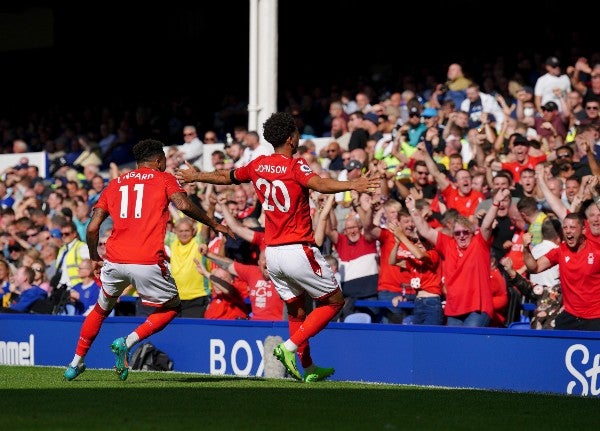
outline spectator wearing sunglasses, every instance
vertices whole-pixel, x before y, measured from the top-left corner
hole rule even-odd
[[[33,284],[37,285],[40,287],[50,295],[51,291],[51,286],[50,286],[48,277],[46,273],[46,265],[41,257],[34,260],[33,261],[30,266],[34,273],[34,279]]]
[[[489,325],[494,312],[490,279],[490,243],[492,235],[492,226],[501,203],[510,195],[509,189],[501,189],[495,193],[492,205],[483,218],[479,230],[467,217],[459,215],[452,224],[452,235],[433,229],[422,216],[415,206],[415,201],[410,195],[404,200],[419,234],[433,245],[438,252],[445,256],[445,262],[442,268],[442,276],[445,281],[446,297],[446,304],[444,311],[448,326],[459,326],[484,327]]]
[[[344,169],[344,163],[342,159],[342,151],[339,144],[335,141],[331,141],[328,146],[326,150],[326,156],[330,161],[328,166],[328,170],[335,173],[334,178],[336,178],[338,172]]]
[[[70,288],[81,281],[78,268],[81,261],[90,257],[89,250],[87,244],[79,239],[76,227],[72,221],[60,228],[63,244],[58,253],[57,260],[57,273],[60,272],[60,278],[57,285],[65,285]]]
[[[180,145],[175,146],[177,151],[176,155],[180,158],[193,164],[198,168],[202,168],[203,154],[203,148],[204,144],[202,140],[199,139],[196,127],[192,125],[186,125],[183,129],[183,138],[184,142]]]
[[[590,99],[586,101],[584,109],[585,109],[586,118],[582,120],[581,124],[590,124],[599,127],[600,125],[600,96],[596,97]]]

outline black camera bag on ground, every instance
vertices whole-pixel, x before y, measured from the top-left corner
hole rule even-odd
[[[132,370],[157,371],[169,371],[173,370],[173,362],[169,356],[164,352],[158,349],[150,342],[145,342],[138,347],[133,353],[130,362]]]

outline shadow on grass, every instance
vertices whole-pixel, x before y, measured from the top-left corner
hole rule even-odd
[[[293,429],[329,430],[455,430],[560,429],[597,430],[600,422],[600,399],[554,395],[412,387],[408,386],[365,384],[334,381],[306,384],[290,379],[278,379],[153,372],[132,372],[126,382],[118,381],[112,370],[89,370],[70,383],[58,378],[56,369],[41,369],[37,368],[23,370],[11,380],[0,375],[3,422],[10,425],[10,430],[97,430],[225,430],[253,430],[280,429],[282,422],[293,424]]]

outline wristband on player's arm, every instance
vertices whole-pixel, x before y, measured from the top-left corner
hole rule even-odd
[[[229,175],[232,182],[232,183],[238,185],[242,183],[236,179],[234,174],[235,170],[230,170]]]

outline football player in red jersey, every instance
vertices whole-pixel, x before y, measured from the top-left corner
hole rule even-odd
[[[329,178],[324,178],[314,173],[304,159],[292,157],[298,148],[300,136],[293,117],[286,113],[278,112],[271,115],[263,125],[264,137],[275,149],[273,154],[259,157],[242,167],[232,170],[219,170],[211,172],[200,172],[188,164],[188,169],[177,169],[174,175],[183,182],[196,181],[223,185],[252,182],[265,213],[265,239],[267,268],[280,296],[287,304],[290,338],[276,347],[274,353],[294,378],[310,382],[322,380],[333,374],[334,369],[318,367],[312,362],[308,340],[321,331],[343,306],[344,299],[340,288],[329,265],[315,246],[309,204],[309,189],[325,193],[332,193],[354,190],[358,192],[374,192],[380,185],[380,179],[369,174],[347,181],[339,181]],[[305,294],[316,300],[317,306],[307,315]],[[304,378],[299,372],[296,363],[296,351],[304,369]]]
[[[155,307],[155,311],[128,336],[116,339],[110,346],[116,358],[115,368],[120,379],[125,380],[128,374],[128,359],[129,349],[138,342],[163,329],[176,317],[180,308],[180,300],[176,285],[167,265],[164,241],[167,222],[170,216],[169,207],[171,201],[179,211],[219,232],[232,236],[231,230],[208,217],[205,211],[194,204],[173,175],[165,172],[166,159],[161,142],[154,140],[142,140],[134,146],[133,151],[137,165],[136,169],[121,175],[109,183],[94,207],[92,218],[87,228],[86,237],[95,272],[100,271],[102,290],[96,304],[83,323],[73,359],[63,376],[68,380],[73,380],[85,370],[84,359],[99,331],[104,320],[111,312],[123,290],[130,285],[135,286],[143,304]],[[104,262],[97,252],[101,224],[109,215],[113,221],[112,233],[106,244],[106,253]]]

